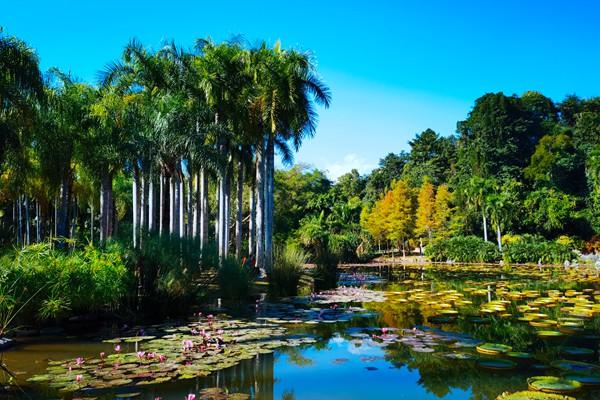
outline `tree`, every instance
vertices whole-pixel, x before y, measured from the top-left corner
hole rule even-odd
[[[492,183],[492,192],[487,195],[485,201],[485,206],[490,217],[491,224],[496,228],[498,250],[502,252],[502,231],[505,229],[512,219],[516,218],[519,203],[518,194],[522,184],[512,178],[501,182],[496,181]]]
[[[417,206],[415,228],[415,233],[419,237],[421,245],[421,254],[422,252],[422,239],[426,236],[430,242],[433,236],[435,205],[435,186],[425,177],[418,193],[417,202]]]
[[[383,206],[384,210],[383,223],[385,227],[387,239],[402,246],[403,256],[406,256],[406,241],[410,238],[413,233],[414,227],[414,214],[415,210],[414,203],[414,196],[407,182],[403,180],[398,180],[393,184],[390,192],[384,198],[384,202]]]
[[[411,149],[407,164],[403,169],[403,176],[410,181],[413,186],[418,187],[426,177],[430,179],[435,186],[446,181],[452,170],[455,157],[455,147],[456,145],[454,137],[445,138],[440,136],[433,130],[427,129],[409,142]]]
[[[454,210],[452,206],[453,196],[449,189],[447,184],[442,184],[437,187],[435,198],[432,227],[436,237],[439,238],[448,238],[452,232],[452,228],[451,224]]]
[[[572,196],[561,192],[553,188],[543,187],[528,194],[524,202],[524,206],[527,211],[527,223],[541,231],[547,234],[551,234],[563,229],[568,222],[573,218],[576,207],[576,199]]]
[[[524,169],[524,176],[528,179],[539,185],[550,185],[571,194],[581,194],[585,192],[585,175],[584,160],[580,152],[575,149],[570,135],[568,131],[564,131],[556,134],[543,136],[537,144],[529,166]]]
[[[366,180],[364,201],[370,204],[374,203],[381,195],[389,189],[393,181],[400,178],[404,167],[408,161],[409,154],[402,152],[399,154],[390,153],[380,160],[378,168],[372,171],[368,178]]]

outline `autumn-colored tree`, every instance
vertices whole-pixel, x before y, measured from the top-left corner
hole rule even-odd
[[[435,188],[434,186],[426,176],[419,190],[417,201],[418,206],[417,207],[415,227],[415,232],[420,240],[421,247],[422,249],[422,240],[425,236],[430,240],[432,239],[435,207]]]
[[[411,237],[414,232],[415,212],[415,208],[413,192],[405,180],[400,180],[392,183],[392,190],[387,193],[384,197],[384,222],[387,239],[402,246],[403,256],[406,256],[406,241]]]

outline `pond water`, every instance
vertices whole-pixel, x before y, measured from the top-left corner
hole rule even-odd
[[[598,378],[599,307],[595,305],[600,298],[600,282],[594,270],[521,268],[499,270],[499,267],[390,267],[356,271],[341,275],[340,281],[344,286],[364,289],[341,289],[328,294],[272,303],[265,302],[253,306],[255,325],[224,325],[213,328],[239,339],[244,331],[252,343],[265,343],[261,350],[253,344],[238,354],[252,354],[226,369],[215,368],[206,376],[136,386],[137,379],[116,386],[78,392],[75,397],[184,399],[191,392],[200,398],[227,399],[225,392],[248,394],[251,399],[365,399],[365,398],[394,398],[394,399],[494,399],[503,392],[527,390],[527,378],[538,375],[567,376],[571,380],[584,373],[594,385]],[[159,348],[173,360],[171,343],[161,338],[173,336],[173,342],[205,325],[191,325],[184,329],[171,326],[147,327],[144,334],[158,336],[156,339],[102,342],[102,338],[81,339],[33,338],[3,353],[3,362],[14,373],[25,394],[14,394],[15,397],[54,398],[64,396],[48,386],[65,374],[79,374],[73,360],[79,357],[90,365],[104,365],[104,358],[98,359],[100,352],[121,357],[122,354]],[[73,366],[74,371],[54,372],[46,381],[33,383],[27,379],[47,373],[48,360],[52,369]],[[589,386],[575,395],[579,399],[600,398],[600,392]],[[106,369],[99,376],[89,370],[83,374],[83,382],[106,379]],[[481,346],[485,342],[510,346],[510,349]],[[294,338],[282,347],[272,342],[283,338]],[[165,372],[167,377],[189,374],[189,371]],[[189,353],[185,362],[192,368],[196,357]],[[134,365],[131,359],[118,361],[124,365]],[[124,373],[127,378],[139,365]],[[121,346],[119,355],[115,354],[116,345]],[[68,364],[58,365],[61,360],[69,360]]]

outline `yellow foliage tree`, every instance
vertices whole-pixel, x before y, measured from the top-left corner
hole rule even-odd
[[[402,246],[403,255],[405,256],[406,252],[406,241],[410,238],[414,231],[415,213],[414,195],[406,180],[400,180],[393,183],[391,189],[384,198],[384,207],[386,211],[384,221],[386,237],[390,241],[395,242]]]
[[[428,177],[426,177],[423,182],[419,191],[417,200],[418,206],[416,214],[415,232],[419,239],[426,237],[431,241],[434,224],[435,202],[435,187],[430,181]]]

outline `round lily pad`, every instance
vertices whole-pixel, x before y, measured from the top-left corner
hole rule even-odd
[[[581,389],[582,385],[580,382],[559,377],[549,376],[538,376],[527,379],[527,382],[530,389],[548,393],[565,394],[573,393]]]
[[[497,355],[505,353],[512,351],[512,347],[507,345],[491,343],[484,343],[476,347],[477,352],[488,355]]]

